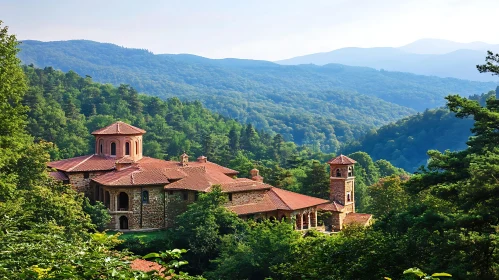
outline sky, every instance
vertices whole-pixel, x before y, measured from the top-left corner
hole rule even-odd
[[[188,53],[213,58],[223,58],[228,57],[269,60],[273,61],[311,53],[324,52],[346,47],[398,47],[423,38],[439,38],[463,43],[477,41],[499,44],[499,33],[495,31],[499,0],[308,0],[304,1],[286,0],[190,0],[171,1],[167,0],[43,0],[0,0],[0,19],[19,40],[28,39],[46,41],[81,39],[112,43],[125,47],[147,49],[155,53]]]

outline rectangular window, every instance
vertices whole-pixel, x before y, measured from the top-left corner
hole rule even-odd
[[[183,192],[183,200],[188,200],[188,192]]]
[[[229,193],[228,196],[228,200],[231,201],[232,201],[233,197],[232,199],[232,193]]]
[[[89,172],[84,172],[84,179],[88,179],[89,177]]]
[[[195,194],[195,199],[194,197],[195,201],[197,201],[199,197],[199,193],[197,191]]]
[[[142,200],[143,204],[148,204],[149,202],[149,192],[147,191],[143,191],[142,194]]]

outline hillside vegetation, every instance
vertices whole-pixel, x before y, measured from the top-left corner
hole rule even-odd
[[[350,140],[377,126],[383,125],[429,107],[443,105],[443,96],[452,93],[468,95],[482,93],[492,88],[491,84],[423,76],[340,65],[329,65],[321,67],[312,65],[296,66],[284,66],[264,61],[238,60],[234,59],[214,60],[188,55],[155,55],[145,50],[123,48],[115,45],[86,41],[41,42],[24,40],[19,56],[24,63],[39,66],[49,66],[66,71],[72,70],[81,75],[88,75],[97,81],[115,84],[128,83],[139,91],[165,98],[177,96],[182,100],[200,100],[206,107],[219,113],[246,123],[253,123],[257,128],[279,133],[287,140],[300,144],[306,144],[325,151],[336,151],[342,142]]]
[[[257,167],[269,184],[286,189],[319,197],[328,198],[329,180],[326,162],[334,155],[314,151],[306,146],[298,146],[292,142],[286,142],[280,133],[273,136],[263,131],[258,131],[251,124],[245,125],[204,108],[200,102],[181,102],[177,97],[164,100],[138,93],[135,89],[127,85],[115,86],[93,82],[89,77],[84,78],[71,71],[64,73],[49,67],[42,69],[24,66],[24,71],[28,79],[29,87],[22,101],[28,108],[27,130],[38,141],[50,141],[56,145],[48,150],[53,160],[94,153],[94,140],[91,132],[119,120],[141,127],[147,131],[144,137],[144,154],[156,158],[178,160],[179,155],[185,152],[194,159],[201,155],[207,156],[209,160],[240,171],[240,176],[246,177],[252,168]],[[356,153],[350,155],[358,161],[356,191],[358,209],[365,209],[370,202],[365,189],[381,177],[405,173],[383,160],[374,162],[367,153]]]
[[[373,159],[385,159],[389,161],[394,165],[402,168],[410,172],[414,172],[420,167],[426,165],[429,158],[425,152],[429,150],[437,150],[443,153],[445,150],[458,151],[463,150],[467,148],[466,141],[472,134],[471,129],[475,121],[469,118],[456,118],[455,114],[444,108],[430,110],[410,116],[372,131],[363,136],[357,141],[350,142],[342,148],[342,153],[351,153],[359,150],[367,152]],[[488,98],[495,96],[499,89],[497,89],[486,94],[472,96],[468,99],[478,101],[483,107]]]

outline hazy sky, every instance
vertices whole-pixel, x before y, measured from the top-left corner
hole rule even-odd
[[[482,41],[490,43],[499,43],[499,33],[495,32],[499,7],[499,0],[310,0],[304,1],[282,0],[191,0],[172,1],[150,0],[131,1],[123,0],[0,0],[0,18],[19,39],[32,39],[46,41],[76,39],[86,39],[117,44],[122,46],[147,49],[157,53],[190,53],[213,58],[231,57],[276,60],[311,53],[327,51],[345,47],[401,46],[421,38],[437,38],[463,42]]]

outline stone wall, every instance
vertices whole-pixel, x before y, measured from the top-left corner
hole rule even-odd
[[[146,186],[142,187],[138,187],[124,188],[104,187],[104,192],[108,191],[110,195],[110,212],[112,219],[109,225],[109,228],[114,229],[120,229],[119,217],[125,216],[128,220],[128,229],[155,228],[161,228],[165,226],[164,217],[164,201],[163,186]],[[126,193],[128,196],[128,210],[118,210],[119,198],[120,193]],[[149,191],[149,203],[142,203],[142,191]]]
[[[142,228],[161,228],[165,226],[164,219],[165,197],[163,187],[159,186],[160,187],[144,187],[143,191],[149,191],[149,203],[144,203],[142,206]]]
[[[174,226],[176,221],[176,217],[187,210],[187,206],[192,203],[196,200],[196,191],[165,191],[165,201],[166,205],[164,214],[164,218],[166,222],[164,226],[168,228]],[[183,196],[186,195],[187,197]]]
[[[326,222],[326,227],[329,226],[333,227],[330,229],[335,232],[340,231],[343,227],[343,221],[346,216],[346,213],[342,212],[332,212],[332,217],[331,215],[330,220],[327,224]]]
[[[265,190],[259,190],[255,191],[237,192],[226,194],[232,196],[232,201],[228,200],[225,205],[226,206],[231,206],[247,204],[252,203],[256,203],[263,200],[264,196],[267,191]]]
[[[66,173],[69,179],[69,183],[72,185],[75,190],[79,192],[84,193],[86,197],[93,198],[94,196],[94,190],[90,187],[90,183],[91,179],[99,176],[107,172],[103,171],[97,171],[95,172],[72,172]],[[88,178],[83,178],[85,177],[85,173],[88,173]]]

